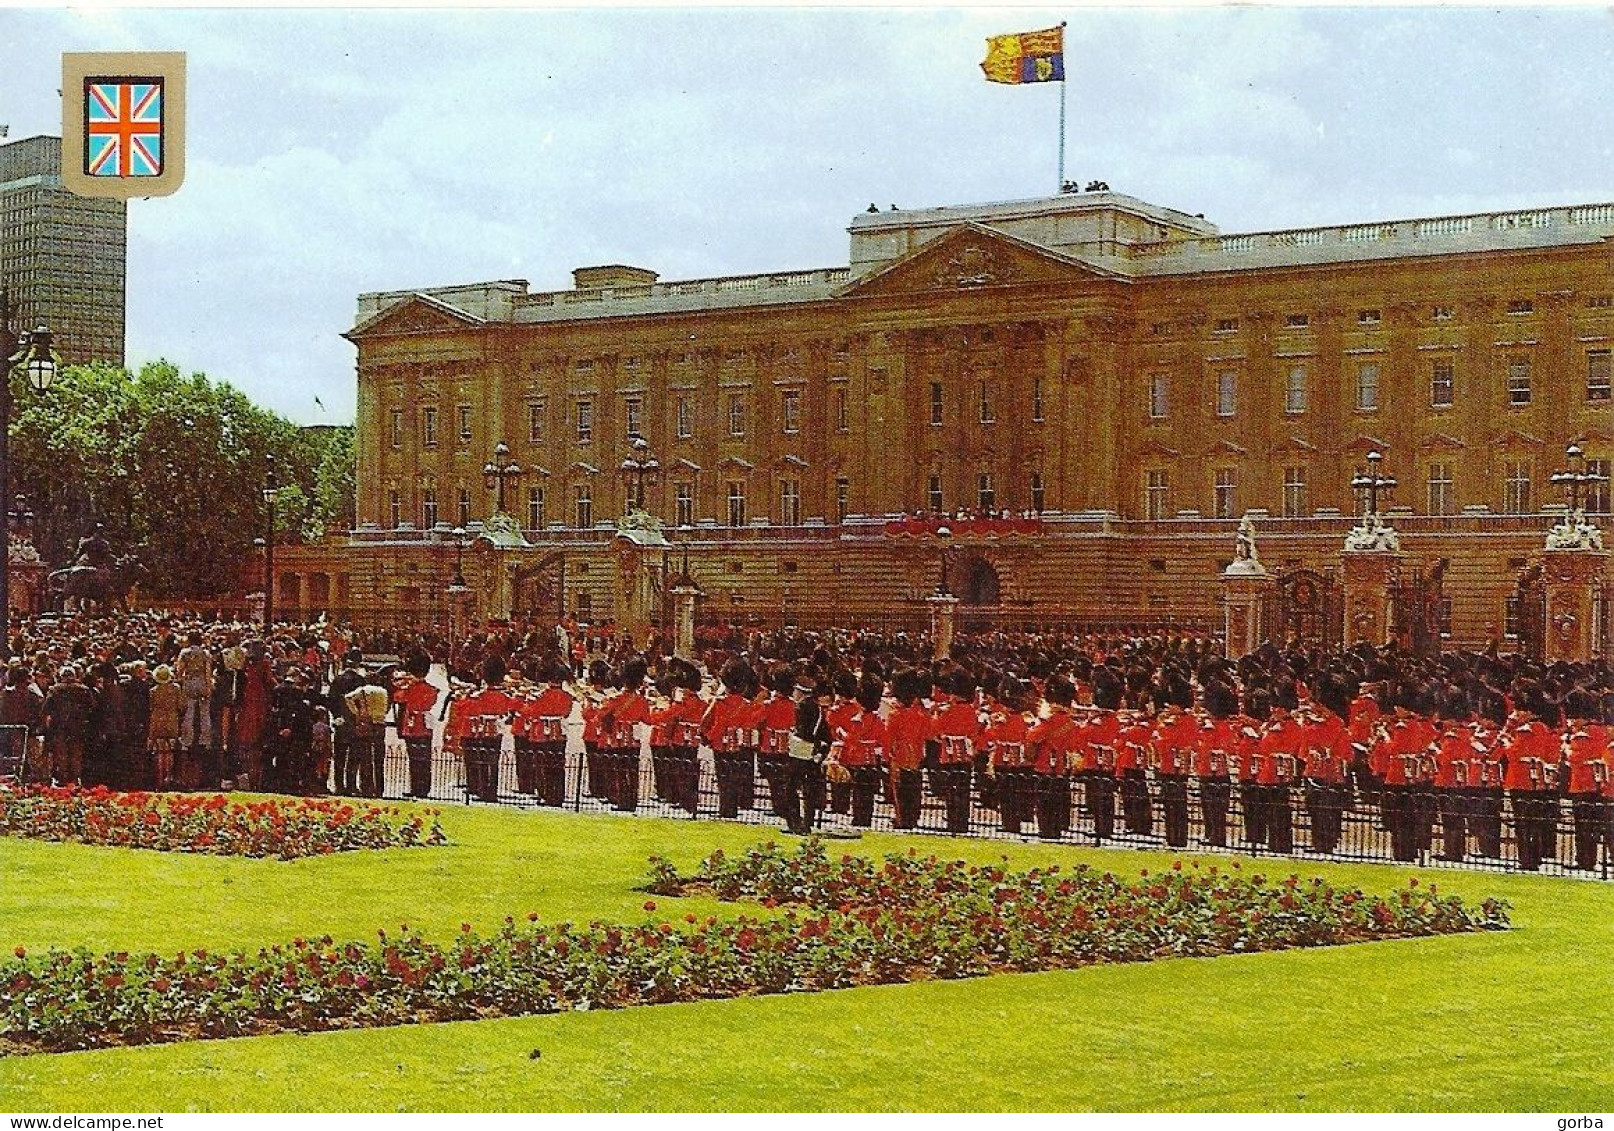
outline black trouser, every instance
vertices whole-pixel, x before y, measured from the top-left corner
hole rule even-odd
[[[1439,788],[1436,792],[1436,800],[1442,828],[1442,842],[1441,859],[1454,862],[1462,860],[1466,854],[1467,829],[1471,821],[1471,795],[1461,788]]]
[[[994,774],[988,773],[989,758],[985,751],[980,751],[975,756],[973,764],[974,776],[979,802],[983,808],[994,809],[998,807],[998,781]]]
[[[1199,778],[1200,798],[1204,829],[1204,844],[1215,847],[1227,847],[1227,819],[1231,794],[1231,784],[1226,776]]]
[[[1082,775],[1085,779],[1085,798],[1086,810],[1094,825],[1094,836],[1100,840],[1112,838],[1114,834],[1116,780],[1110,770],[1089,770]]]
[[[1384,784],[1381,790],[1381,811],[1383,822],[1390,834],[1393,860],[1409,863],[1416,858],[1412,786],[1398,784]]]
[[[1311,823],[1311,847],[1319,853],[1330,854],[1337,850],[1341,835],[1348,787],[1345,783],[1308,779],[1306,786],[1307,808]]]
[[[923,796],[922,772],[918,769],[893,769],[891,773],[892,800],[895,811],[894,826],[900,829],[912,829],[917,827]]]
[[[718,795],[718,817],[731,819],[736,817],[740,808],[749,806],[751,792],[753,788],[754,752],[750,750],[715,752],[715,759]]]
[[[369,734],[356,732],[352,738],[352,749],[349,757],[358,764],[359,792],[364,797],[377,798],[382,797],[384,782],[385,730],[379,727]]]
[[[1433,828],[1437,813],[1437,803],[1431,784],[1424,782],[1409,787],[1408,811],[1409,815],[1409,832],[1412,839],[1412,846],[1415,853],[1427,852],[1433,845]]]
[[[878,766],[851,766],[850,797],[851,823],[854,827],[866,828],[871,826],[875,801],[883,775]]]
[[[674,779],[676,775],[672,762],[673,758],[673,749],[665,745],[652,745],[651,750],[652,782],[652,797],[657,801],[678,802],[678,796]]]
[[[1242,811],[1245,843],[1252,845],[1263,845],[1267,840],[1267,809],[1266,788],[1253,782],[1241,782],[1239,791]]]
[[[407,752],[409,769],[410,795],[418,798],[429,797],[432,787],[432,737],[428,734],[417,736],[405,736],[403,740]]]
[[[1031,769],[1020,767],[999,767],[996,772],[996,791],[1002,831],[1019,835],[1026,820],[1035,817],[1035,805],[1037,782],[1037,775]]]
[[[333,729],[333,771],[335,792],[350,796],[358,794],[358,765],[353,756],[353,744],[352,739],[354,724],[351,719],[347,719]]]
[[[845,781],[830,781],[827,786],[830,811],[837,814],[846,814],[850,812],[852,795],[852,783],[850,778]]]
[[[1559,793],[1554,789],[1538,793],[1540,803],[1538,811],[1538,841],[1540,858],[1544,861],[1556,861],[1559,855],[1557,839],[1562,807]]]
[[[758,774],[768,786],[770,811],[776,816],[783,818],[786,814],[784,795],[788,756],[784,754],[769,752],[758,752],[756,761]]]
[[[1134,768],[1123,771],[1119,785],[1126,832],[1136,835],[1148,835],[1152,833],[1153,823],[1152,809],[1146,774],[1143,769]]]
[[[1492,859],[1500,859],[1502,852],[1502,830],[1503,792],[1501,788],[1481,786],[1469,791],[1470,803],[1470,828],[1477,840],[1479,855]]]
[[[624,812],[632,812],[637,808],[639,793],[640,748],[636,745],[606,750],[605,755],[610,783],[609,798],[614,808]]]
[[[1293,832],[1291,788],[1287,783],[1263,787],[1266,804],[1266,825],[1271,851],[1286,854],[1293,852]]]
[[[604,800],[609,798],[609,773],[603,750],[595,745],[586,748],[587,786],[588,794],[594,798]]]
[[[1608,804],[1598,793],[1571,795],[1574,818],[1575,854],[1576,867],[1582,870],[1592,870],[1597,867],[1599,846],[1607,836]]]
[[[782,775],[783,799],[787,829],[799,835],[805,835],[811,831],[823,807],[824,781],[822,767],[812,759],[787,756]]]
[[[516,787],[517,793],[530,794],[535,793],[536,763],[536,746],[531,740],[518,735],[514,740],[514,755]]]
[[[533,766],[535,791],[540,803],[547,806],[564,806],[566,799],[566,765],[564,740],[551,740],[533,744]]]
[[[1540,818],[1542,807],[1539,795],[1531,791],[1511,790],[1508,795],[1512,811],[1518,864],[1521,869],[1532,871],[1538,869],[1541,861]]]
[[[493,803],[497,798],[501,739],[497,737],[478,737],[462,739],[467,793],[473,798]]]
[[[1173,847],[1183,847],[1187,845],[1189,824],[1188,779],[1183,775],[1161,775],[1159,779],[1165,838],[1167,845]]]
[[[971,780],[973,768],[969,762],[957,763],[944,763],[933,774],[940,779],[941,792],[945,807],[947,832],[957,834],[968,832],[970,823],[972,792]]]
[[[1037,808],[1038,836],[1044,839],[1061,839],[1069,829],[1071,814],[1071,796],[1070,779],[1063,775],[1047,774],[1037,776],[1038,789]]]

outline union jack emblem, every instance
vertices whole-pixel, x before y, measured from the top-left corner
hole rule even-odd
[[[84,158],[86,176],[111,178],[156,177],[162,174],[163,130],[163,78],[89,78],[84,81],[85,135]]]

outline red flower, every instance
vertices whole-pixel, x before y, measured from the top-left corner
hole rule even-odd
[[[25,959],[27,955],[26,947],[19,945],[14,948],[14,955],[19,959]]]
[[[643,905],[643,910],[647,912],[654,912],[657,908],[657,904],[652,900],[646,900]]]

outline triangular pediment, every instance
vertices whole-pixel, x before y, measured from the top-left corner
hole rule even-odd
[[[1425,450],[1460,450],[1467,447],[1465,442],[1458,438],[1449,434],[1436,432],[1427,436],[1419,442],[1419,448]]]
[[[1208,457],[1226,455],[1241,457],[1248,455],[1248,449],[1227,439],[1223,438],[1210,446],[1204,454]]]
[[[842,297],[870,297],[921,292],[964,292],[1003,287],[1115,280],[1125,281],[1121,275],[982,225],[965,223],[878,270],[847,285],[841,292]]]
[[[483,320],[423,293],[415,293],[388,306],[342,335],[349,340],[392,335],[452,332],[482,326]]]
[[[1510,428],[1492,437],[1491,446],[1496,448],[1517,450],[1523,448],[1537,448],[1543,446],[1543,440],[1538,437],[1515,428]]]
[[[1386,452],[1390,450],[1390,445],[1376,436],[1362,435],[1346,444],[1343,450],[1365,455],[1369,452]]]

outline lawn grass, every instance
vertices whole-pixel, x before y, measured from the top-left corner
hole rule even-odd
[[[0,1110],[856,1109],[1377,1109],[1599,1110],[1607,1105],[1606,1063],[1614,1052],[1614,884],[1428,870],[1422,878],[1474,899],[1497,894],[1514,902],[1515,931],[1312,950],[544,1017],[0,1059]],[[235,860],[0,839],[0,946],[78,945],[135,951],[257,946],[311,933],[363,939],[405,920],[436,937],[534,909],[548,919],[641,919],[646,856],[659,851],[686,868],[714,847],[741,848],[770,834],[737,825],[449,808],[443,816],[451,847],[358,853],[291,862]],[[846,850],[876,854],[908,847],[984,862],[1007,854],[1016,866],[1083,860],[1124,872],[1170,865],[1168,855],[873,834]],[[1264,860],[1243,865],[1279,875],[1294,870],[1381,891],[1403,882],[1408,869]],[[707,900],[659,900],[663,911],[718,909]]]

